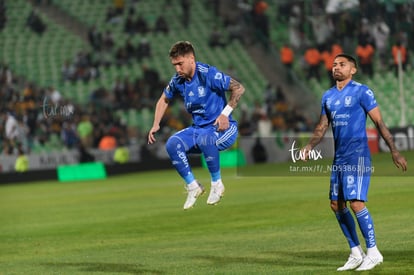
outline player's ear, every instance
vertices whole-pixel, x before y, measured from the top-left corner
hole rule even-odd
[[[357,69],[354,65],[351,69],[351,73],[352,75],[356,73],[357,71]]]

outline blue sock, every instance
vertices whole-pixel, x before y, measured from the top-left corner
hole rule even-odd
[[[363,236],[365,239],[367,248],[371,248],[375,246],[376,245],[376,241],[374,227],[373,221],[371,216],[367,208],[365,206],[365,208],[360,211],[360,212],[356,213],[357,220],[361,231]]]
[[[183,177],[184,181],[185,179],[186,184],[188,184],[192,183],[195,179],[195,178],[192,172],[188,172],[190,173]]]
[[[211,174],[211,181],[213,182],[217,181],[221,179],[221,175],[220,171],[212,173]]]
[[[360,245],[360,244],[356,230],[355,222],[353,217],[351,213],[348,208],[345,208],[340,211],[335,213],[337,219],[341,229],[349,244],[350,248]]]

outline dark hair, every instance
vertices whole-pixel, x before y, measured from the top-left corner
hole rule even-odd
[[[358,67],[357,64],[357,63],[356,59],[352,56],[348,54],[342,53],[337,55],[336,54],[335,59],[339,57],[343,57],[347,59],[349,62],[353,63],[356,68]]]
[[[169,57],[171,58],[175,58],[179,56],[183,56],[187,54],[192,53],[195,57],[195,53],[193,45],[188,41],[178,41],[172,46],[169,52]]]

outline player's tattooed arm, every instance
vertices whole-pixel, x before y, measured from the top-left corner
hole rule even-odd
[[[376,122],[376,126],[382,137],[385,141],[389,148],[391,152],[393,152],[397,151],[397,149],[394,143],[393,137],[392,135],[386,126],[383,120],[380,120]]]
[[[313,148],[318,144],[320,143],[324,136],[329,126],[329,123],[328,118],[326,115],[322,115],[321,114],[319,123],[316,126],[313,133],[312,137],[307,145],[308,149],[312,149]]]
[[[232,78],[230,81],[229,89],[231,92],[230,99],[229,97],[228,105],[232,107],[233,109],[237,106],[239,101],[245,90],[244,86],[234,79]]]
[[[385,124],[382,118],[382,116],[379,110],[379,107],[376,107],[373,109],[368,113],[371,119],[375,125],[380,134],[385,141],[389,148],[391,152],[397,151],[397,149],[394,143],[393,137],[392,135]]]

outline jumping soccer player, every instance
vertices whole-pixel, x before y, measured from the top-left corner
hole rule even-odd
[[[156,105],[153,125],[148,134],[148,143],[152,145],[156,140],[154,135],[160,128],[160,123],[170,101],[176,94],[183,98],[186,110],[192,115],[193,124],[171,136],[166,143],[166,149],[174,167],[185,182],[188,193],[184,206],[184,210],[193,207],[198,197],[204,193],[204,187],[195,179],[187,155],[194,153],[203,153],[211,178],[211,187],[209,196],[206,204],[213,205],[218,203],[223,195],[225,188],[221,179],[219,152],[230,147],[235,143],[238,133],[237,123],[232,117],[231,113],[238,103],[245,89],[239,82],[212,66],[205,64],[196,61],[194,47],[189,41],[179,41],[172,46],[169,52],[170,60],[176,72],[163,92]],[[226,97],[226,90],[231,92],[228,103]]]
[[[351,249],[350,255],[346,263],[337,269],[339,271],[352,270],[356,268],[360,271],[372,269],[383,262],[383,257],[377,247],[373,220],[365,204],[367,197],[372,167],[366,132],[366,118],[368,114],[388,146],[390,150],[394,164],[405,172],[407,168],[407,161],[396,149],[392,136],[384,123],[373,92],[370,88],[351,79],[357,71],[357,62],[352,56],[345,54],[339,54],[334,59],[332,71],[336,84],[324,93],[321,102],[322,107],[319,121],[308,144],[302,149],[306,160],[309,153],[322,139],[331,123],[333,134],[335,151],[330,182],[330,200],[331,208],[335,214],[341,229],[347,240]],[[366,243],[367,253],[363,252],[357,235],[355,221],[348,208],[347,202],[355,215],[358,224]]]

